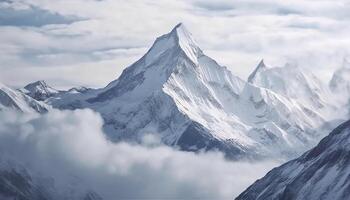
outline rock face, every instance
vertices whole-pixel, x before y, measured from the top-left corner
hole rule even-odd
[[[348,199],[350,192],[350,119],[336,128],[315,147],[298,158],[272,170],[263,178],[258,180],[239,196],[236,200],[280,199],[296,199],[321,200]]]
[[[111,141],[139,141],[146,134],[157,134],[165,144],[189,151],[218,149],[226,153],[228,157],[233,159],[278,156],[294,156],[315,144],[323,135],[321,131],[315,131],[324,124],[326,117],[321,113],[317,112],[311,106],[297,98],[290,98],[290,94],[286,95],[281,89],[276,89],[262,84],[256,76],[269,79],[270,74],[264,74],[267,68],[262,61],[247,82],[234,75],[226,68],[220,65],[214,60],[204,54],[190,34],[182,24],[178,24],[171,32],[158,38],[146,54],[136,62],[124,70],[120,77],[102,89],[91,89],[82,93],[66,93],[54,96],[44,101],[54,107],[62,109],[90,108],[100,113],[105,121],[104,129]],[[301,77],[305,88],[311,92],[315,89],[309,86],[314,83]],[[315,98],[316,103],[325,104],[322,99]],[[301,79],[290,79],[287,84],[298,81]],[[284,68],[280,71],[293,69]],[[282,83],[276,82],[272,86]]]
[[[5,110],[16,110],[22,112],[33,112],[44,113],[48,111],[49,106],[41,102],[39,102],[32,98],[19,91],[14,90],[0,83],[0,111]]]

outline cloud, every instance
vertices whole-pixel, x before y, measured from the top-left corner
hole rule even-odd
[[[0,7],[0,26],[31,26],[38,27],[51,24],[68,24],[78,20],[79,19],[72,16],[63,16],[56,13],[52,13],[46,10],[42,9],[38,7],[32,6],[25,9],[17,9],[10,7],[6,7],[2,6],[4,7]]]
[[[134,145],[126,143],[110,143],[101,130],[102,120],[99,115],[90,110],[78,110],[76,111],[54,111],[44,115],[32,115],[13,113],[0,113],[0,152],[21,163],[33,173],[40,172],[40,176],[53,177],[55,181],[57,192],[67,191],[67,185],[71,185],[72,177],[76,177],[79,186],[91,189],[106,199],[131,198],[157,198],[188,199],[192,198],[221,199],[231,199],[242,191],[256,179],[260,177],[279,163],[273,162],[259,162],[255,163],[243,162],[230,162],[224,159],[222,154],[215,152],[196,154],[189,152],[181,152],[159,144],[152,136],[145,138],[145,145]]]
[[[328,81],[334,70],[340,66],[344,57],[348,56],[350,40],[348,36],[350,32],[348,25],[350,18],[349,12],[350,4],[345,0],[287,1],[268,0],[263,2],[259,0],[236,1],[222,0],[213,2],[207,0],[173,1],[168,0],[160,1],[147,0],[141,2],[133,0],[129,1],[118,1],[106,0],[102,1],[84,0],[69,1],[63,0],[53,3],[47,0],[33,0],[27,1],[7,1],[1,4],[8,9],[9,16],[23,16],[22,10],[31,9],[31,14],[41,16],[45,13],[49,13],[66,18],[70,16],[74,16],[80,19],[84,19],[65,24],[55,24],[49,19],[40,22],[43,26],[25,27],[9,20],[6,27],[0,27],[2,35],[0,42],[1,64],[0,69],[6,68],[7,72],[10,76],[0,74],[0,80],[10,85],[23,86],[28,82],[40,79],[47,79],[55,85],[73,86],[72,83],[101,87],[118,76],[122,70],[144,54],[156,37],[168,32],[179,22],[183,22],[193,34],[203,50],[217,60],[220,64],[228,66],[234,73],[244,78],[255,68],[261,58],[265,58],[268,65],[281,66],[288,62],[294,62],[317,73],[324,81]],[[15,81],[9,77],[19,71],[24,68],[27,74],[20,80]],[[114,63],[115,76],[111,77],[111,67],[105,67],[105,62]],[[66,71],[67,76],[50,76],[58,71]],[[133,55],[118,56],[124,51],[133,50]],[[74,76],[77,71],[84,72],[87,76]],[[29,24],[26,20],[20,19],[20,23]],[[38,67],[41,67],[42,73],[38,73]],[[101,75],[95,77],[96,70]],[[86,69],[86,65],[95,67]]]

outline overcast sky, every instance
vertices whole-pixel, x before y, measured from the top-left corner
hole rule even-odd
[[[287,62],[292,62],[306,69],[312,70],[324,80],[328,80],[335,69],[340,66],[344,58],[348,55],[350,46],[350,5],[347,0],[264,0],[218,0],[214,1],[206,0],[145,0],[141,1],[131,0],[13,0],[0,0],[0,81],[9,85],[19,87],[29,82],[44,79],[50,84],[60,88],[81,85],[95,87],[103,87],[109,82],[117,78],[122,70],[142,56],[152,44],[155,38],[170,31],[178,22],[183,22],[204,52],[221,64],[227,66],[237,75],[245,79],[263,57],[267,65],[282,66]]]

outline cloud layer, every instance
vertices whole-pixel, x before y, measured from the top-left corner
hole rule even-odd
[[[0,3],[0,8],[7,16],[0,15],[0,21],[5,22],[0,25],[1,81],[11,85],[21,86],[30,81],[44,79],[55,85],[68,87],[74,85],[103,86],[118,76],[122,70],[145,53],[156,37],[169,31],[177,22],[183,22],[193,34],[204,51],[222,64],[226,65],[235,73],[243,77],[247,76],[262,57],[272,65],[282,65],[286,62],[293,62],[314,71],[326,81],[336,68],[340,66],[344,57],[348,55],[350,43],[349,35],[350,5],[347,0],[281,1],[275,0],[262,1],[258,0],[238,1],[220,0],[215,2],[207,0],[174,1],[168,0],[157,1],[147,0],[142,2],[134,0],[129,1],[109,0],[98,1],[92,0],[62,0],[54,2],[47,0],[8,0]],[[20,77],[13,79],[14,74]]]
[[[206,153],[198,154],[177,151],[165,146],[156,143],[153,137],[149,136],[145,139],[144,145],[133,145],[125,143],[110,143],[104,136],[101,130],[102,120],[99,115],[89,110],[79,110],[75,111],[54,111],[44,115],[32,115],[13,113],[0,113],[0,148],[3,159],[5,155],[20,162],[32,172],[40,172],[41,176],[55,178],[56,190],[60,192],[67,191],[67,185],[71,185],[72,177],[76,177],[79,182],[74,184],[93,190],[106,199],[127,198],[191,198],[230,199],[237,195],[256,179],[262,176],[270,169],[279,163],[273,162],[265,162],[251,163],[226,161],[220,153]]]

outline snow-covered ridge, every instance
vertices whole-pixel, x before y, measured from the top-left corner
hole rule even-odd
[[[349,158],[350,150],[350,121],[347,121],[336,128],[315,147],[298,158],[272,170],[264,177],[258,180],[239,196],[236,200],[243,199],[262,199],[304,199],[315,200],[322,199],[326,200],[341,199],[347,199],[349,195],[349,190],[350,184],[349,180],[350,172],[350,162]]]
[[[48,111],[49,107],[49,106],[41,102],[39,102],[29,96],[26,95],[20,91],[14,90],[0,83],[0,111],[5,110],[16,110],[22,112],[33,112],[44,113]]]

